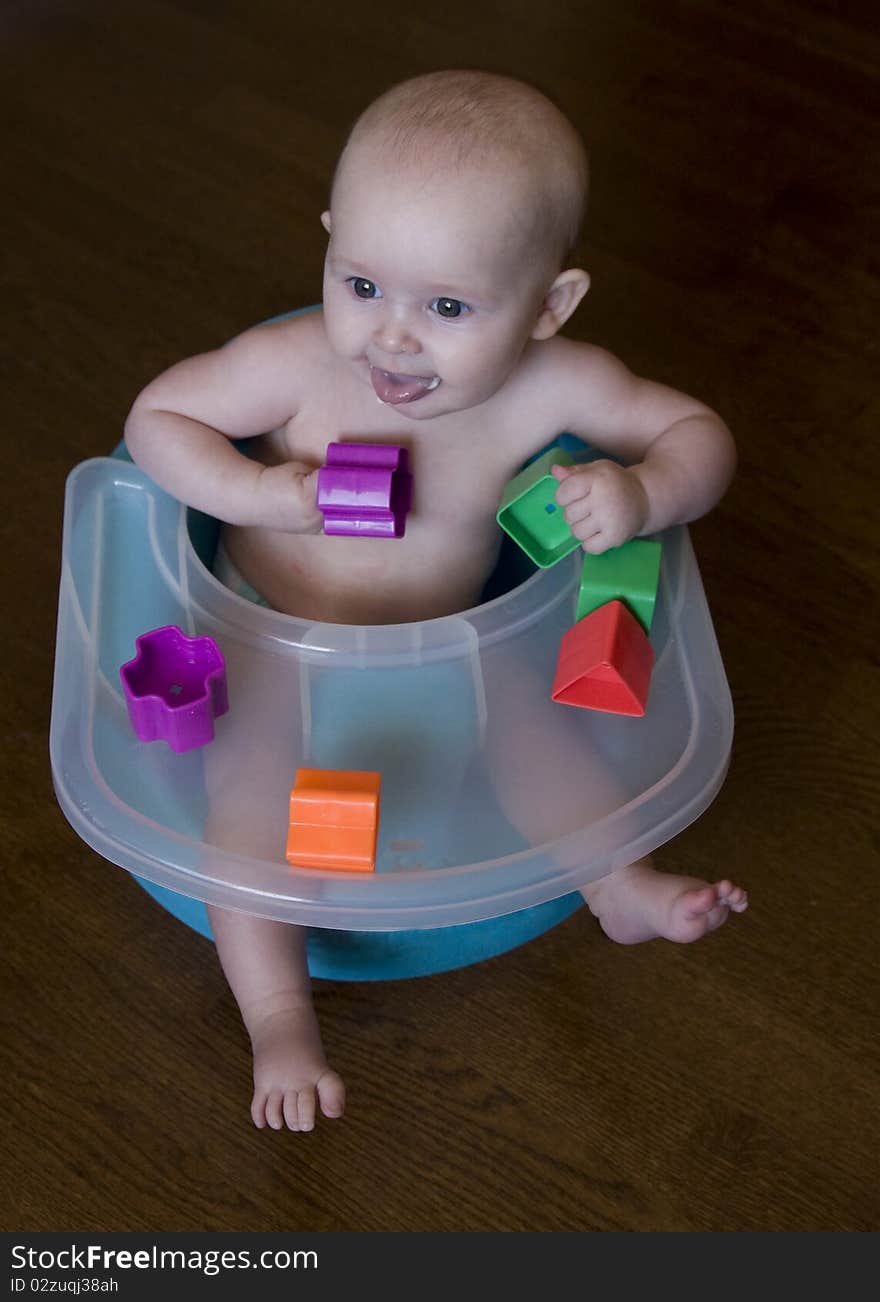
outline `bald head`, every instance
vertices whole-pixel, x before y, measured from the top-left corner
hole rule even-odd
[[[435,72],[400,83],[383,94],[366,109],[353,128],[337,167],[336,182],[355,153],[372,149],[393,160],[395,168],[433,178],[448,171],[460,177],[469,168],[482,176],[503,175],[521,197],[520,223],[559,270],[578,243],[586,202],[588,175],[587,157],[582,141],[568,119],[537,89],[521,81],[490,73],[464,70]]]

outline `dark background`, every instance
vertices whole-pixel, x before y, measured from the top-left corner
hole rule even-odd
[[[875,5],[773,0],[733,6],[710,0],[477,4],[456,0],[383,17],[382,7],[279,0],[3,0],[0,4],[0,363],[4,419],[0,471],[4,617],[0,854],[3,864],[2,1225],[21,1230],[865,1230],[877,1227],[877,676],[877,396],[878,42]],[[704,398],[728,419],[740,445],[741,470],[726,500],[691,530],[735,702],[737,730],[729,779],[707,814],[657,855],[659,867],[744,882],[753,907],[700,945],[613,946],[585,911],[524,949],[451,975],[388,985],[318,985],[327,1050],[349,1085],[349,1116],[307,1135],[256,1133],[248,1118],[250,1064],[246,1040],[213,952],[77,839],[53,800],[47,750],[64,479],[75,463],[113,448],[133,396],[160,369],[277,312],[318,299],[324,239],[318,220],[347,125],[376,93],[405,76],[445,66],[479,66],[527,77],[552,93],[592,146],[593,192],[586,253],[594,287],[568,331],[615,350],[635,369]]]

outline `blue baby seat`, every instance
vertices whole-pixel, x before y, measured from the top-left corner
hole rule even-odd
[[[666,843],[704,810],[723,782],[732,743],[733,707],[686,528],[665,530],[658,603],[651,635],[655,660],[647,713],[642,719],[603,714],[552,703],[550,692],[561,637],[574,621],[581,552],[537,573],[511,543],[481,605],[460,615],[413,624],[371,627],[314,624],[259,607],[223,588],[210,572],[217,522],[181,507],[118,450],[116,457],[86,460],[69,475],[66,494],[50,747],[53,778],[60,805],[77,833],[105,858],[125,868],[173,915],[210,937],[205,902],[309,927],[309,968],[318,978],[381,979],[425,975],[478,961],[526,942],[571,914],[582,903],[578,888]],[[130,728],[118,668],[134,655],[136,636],[166,624],[215,639],[226,657],[230,706],[208,747],[178,755],[163,742],[141,743]],[[382,798],[376,873],[362,874],[290,868],[285,859],[288,794],[299,766],[382,771]]]

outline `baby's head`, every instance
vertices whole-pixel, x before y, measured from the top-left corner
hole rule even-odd
[[[430,417],[478,405],[496,393],[513,371],[529,339],[549,339],[571,315],[589,285],[585,272],[565,267],[579,236],[587,192],[587,156],[575,129],[544,95],[524,83],[492,74],[465,71],[432,73],[397,85],[371,104],[354,126],[336,169],[330,210],[322,219],[331,236],[325,270],[324,301],[328,336],[336,354],[353,362],[380,397],[414,418]]]

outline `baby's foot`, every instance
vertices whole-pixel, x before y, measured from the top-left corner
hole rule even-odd
[[[345,1101],[345,1088],[340,1076],[329,1068],[323,1049],[316,1014],[310,1003],[274,1011],[249,1024],[254,1057],[254,1092],[251,1108],[252,1119],[259,1129],[267,1124],[276,1131],[286,1125],[292,1131],[311,1131],[314,1126],[316,1107],[316,1091],[322,1113],[329,1118],[342,1117]]]
[[[619,943],[632,944],[660,937],[682,943],[689,943],[720,927],[726,921],[730,911],[741,913],[748,907],[746,891],[726,879],[712,884],[685,876],[659,873],[643,860],[615,872],[586,888],[583,895],[608,936]]]

